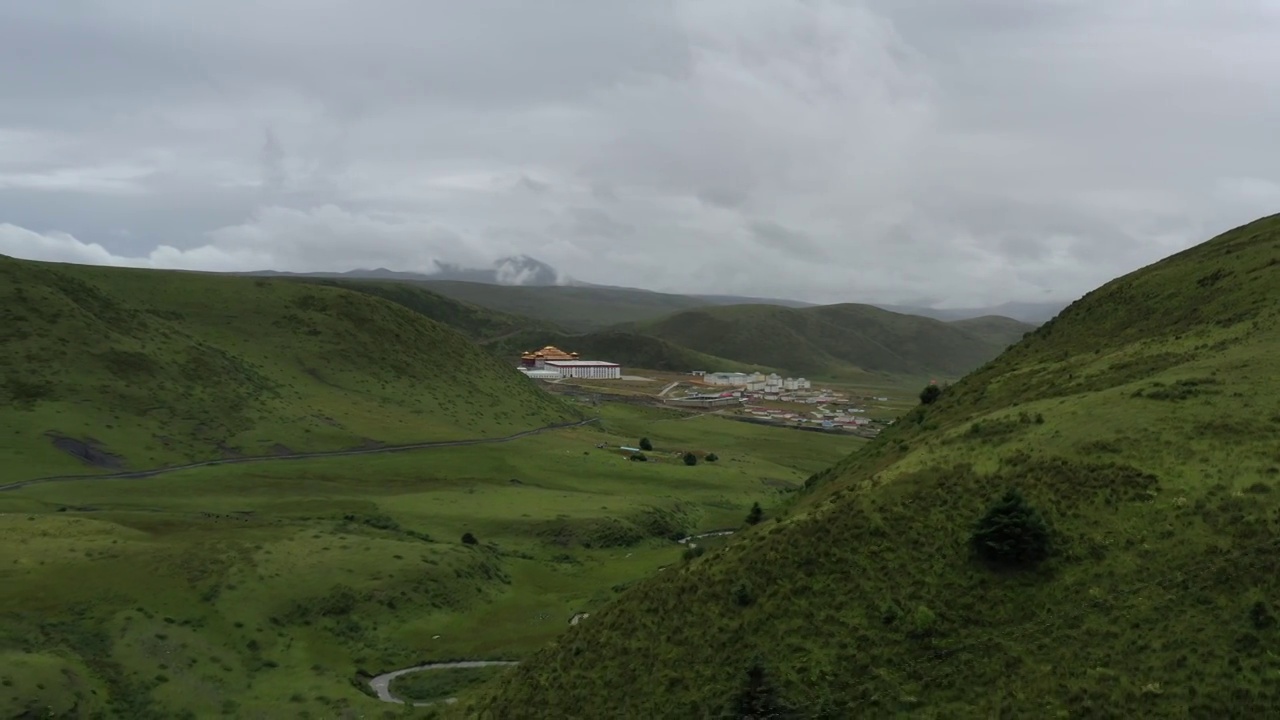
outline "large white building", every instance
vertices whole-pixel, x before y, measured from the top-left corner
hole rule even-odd
[[[805,378],[783,378],[776,374],[765,375],[759,372],[745,373],[716,372],[706,374],[703,381],[711,385],[741,387],[748,391],[759,392],[779,392],[787,390],[810,389],[811,383]]]
[[[559,371],[560,377],[571,378],[619,379],[621,375],[621,369],[619,364],[604,361],[582,360],[544,361],[543,365],[546,370]]]

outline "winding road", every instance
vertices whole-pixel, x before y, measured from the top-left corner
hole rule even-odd
[[[445,441],[428,441],[416,443],[344,450],[221,458],[182,465],[143,470],[103,474],[85,474],[50,476],[19,481],[0,485],[0,492],[14,490],[33,485],[54,482],[85,480],[142,479],[180,471],[221,465],[286,460],[293,460],[378,454],[448,447],[503,443],[550,431],[578,427],[600,421],[599,416],[576,422],[555,424],[500,437]]]
[[[468,660],[425,664],[384,673],[370,679],[369,683],[379,700],[390,703],[407,704],[422,707],[440,703],[450,704],[456,702],[456,698],[446,698],[436,701],[414,702],[410,703],[395,696],[390,690],[390,684],[394,679],[407,674],[428,671],[454,669],[517,665],[519,661],[477,660]],[[687,536],[678,540],[678,544],[685,544],[691,547],[697,547],[693,540],[709,537],[726,536],[734,533],[735,529],[723,529]],[[585,613],[576,613],[570,624],[577,624],[574,620],[585,617]]]
[[[456,702],[456,698],[446,698],[438,701],[408,702],[395,696],[390,690],[390,684],[395,678],[408,674],[425,671],[517,665],[518,661],[472,660],[425,664],[381,674],[369,680],[369,684],[379,699],[385,702],[404,704],[411,704],[419,707],[432,705],[441,702],[447,704]]]

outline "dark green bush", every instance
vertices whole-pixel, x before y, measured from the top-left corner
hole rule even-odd
[[[1029,505],[1016,489],[1011,489],[983,515],[976,525],[971,538],[972,545],[978,556],[985,560],[999,565],[1014,566],[1033,566],[1047,557],[1050,550],[1050,534],[1048,525],[1038,511]]]

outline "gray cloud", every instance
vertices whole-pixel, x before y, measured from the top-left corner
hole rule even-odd
[[[273,0],[229,10],[214,1],[82,0],[72,3],[0,3],[0,66],[0,127],[0,253],[98,263],[225,270],[390,268],[429,272],[436,261],[484,265],[501,256],[528,254],[584,280],[666,290],[780,295],[819,301],[936,299],[950,306],[1070,297],[1239,223],[1280,209],[1278,45],[1280,13],[1267,4],[1080,0],[755,0],[384,2]]]

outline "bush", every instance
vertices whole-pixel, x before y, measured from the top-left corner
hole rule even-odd
[[[922,405],[931,405],[941,396],[941,390],[937,385],[931,384],[922,389],[919,398]]]
[[[757,525],[763,518],[763,510],[759,503],[754,502],[746,518],[746,523],[750,525]]]
[[[642,453],[635,453],[630,456],[628,460],[639,462],[647,462],[648,458]]]
[[[469,531],[462,536],[461,540],[463,544],[470,545],[478,545],[479,543],[478,539]]]
[[[1048,525],[1036,509],[1030,506],[1016,489],[1011,489],[983,515],[976,525],[971,538],[972,546],[979,557],[992,563],[1011,566],[1032,566],[1046,558],[1050,550],[1050,534]]]
[[[715,462],[718,460],[718,456],[714,453],[710,453],[704,458],[706,462]]]
[[[695,466],[698,461],[697,457],[691,452],[686,452],[683,459],[685,465],[690,466]]]
[[[653,446],[649,438],[645,437],[640,439],[639,444],[639,448],[644,451],[653,451]]]

